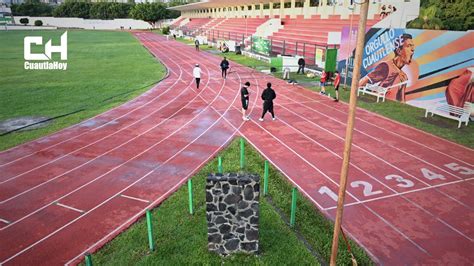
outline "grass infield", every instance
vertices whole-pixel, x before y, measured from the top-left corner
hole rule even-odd
[[[296,225],[294,229],[290,228],[287,222],[290,216],[291,194],[292,187],[280,173],[271,166],[269,173],[269,194],[273,203],[269,204],[269,197],[260,196],[260,242],[261,254],[257,256],[238,254],[223,258],[207,250],[207,225],[205,211],[205,179],[209,173],[216,172],[218,159],[214,158],[193,177],[194,215],[190,215],[188,211],[188,185],[184,185],[157,208],[152,211],[155,251],[149,251],[147,235],[146,218],[141,220],[122,233],[92,256],[95,265],[184,265],[195,264],[216,265],[224,263],[239,265],[320,265],[320,259],[325,264],[329,261],[331,249],[333,224],[317,211],[311,202],[298,193],[296,217]],[[240,165],[240,154],[239,139],[235,139],[228,147],[219,154],[222,158],[224,172],[238,172]],[[251,173],[258,173],[261,177],[261,191],[263,191],[263,180],[264,160],[255,149],[246,143],[245,148],[246,163],[244,171]],[[351,246],[360,266],[374,264],[363,250],[351,241]],[[350,265],[350,259],[346,247],[341,237],[339,250],[338,265]],[[283,219],[279,213],[283,213]]]
[[[53,45],[59,45],[60,36],[64,33],[63,29],[53,31],[0,31],[0,64],[2,68],[0,76],[0,121],[23,116],[37,116],[56,117],[77,111],[79,112],[55,119],[50,125],[40,129],[10,133],[0,137],[0,151],[57,131],[106,111],[139,95],[147,90],[164,76],[165,68],[151,56],[145,48],[129,32],[107,31],[94,31],[68,30],[68,65],[67,70],[24,70],[23,40],[25,36],[43,36],[43,45],[51,38]],[[44,52],[44,46],[33,46],[33,52],[40,53]],[[53,54],[53,59],[59,60],[59,54]]]

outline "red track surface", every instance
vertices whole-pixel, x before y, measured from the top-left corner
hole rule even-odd
[[[86,251],[93,251],[118,234],[142,215],[146,209],[155,206],[165,199],[230,141],[234,135],[241,135],[277,167],[330,219],[334,219],[337,193],[347,112],[347,104],[332,102],[327,98],[260,73],[253,73],[244,67],[236,67],[227,80],[221,79],[218,67],[220,59],[207,53],[195,52],[193,47],[171,41],[150,33],[136,33],[136,37],[168,67],[169,77],[140,97],[119,107],[55,134],[0,153],[0,263],[25,265],[77,263]],[[474,151],[362,110],[358,110],[350,168],[347,200],[344,217],[344,227],[354,240],[366,248],[376,262],[386,264],[471,264],[474,260]],[[259,96],[267,81],[272,81],[277,92],[276,107],[277,121],[257,121],[261,110]],[[239,97],[240,83],[251,81],[251,121],[242,124]],[[200,63],[204,73],[200,90],[196,90],[190,73],[195,62]]]

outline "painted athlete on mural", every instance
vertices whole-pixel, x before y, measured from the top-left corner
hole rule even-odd
[[[415,51],[415,46],[413,42],[411,34],[403,34],[394,43],[395,47],[394,52],[394,57],[380,63],[373,70],[360,80],[359,86],[364,86],[368,83],[373,84],[378,83],[379,86],[390,89],[387,94],[386,98],[394,98],[399,101],[405,102],[405,92],[408,81],[408,75],[401,69],[406,65],[410,65]]]
[[[474,102],[473,90],[474,50],[472,46],[474,39],[474,32],[444,31],[409,29],[399,29],[371,28],[366,34],[361,74],[360,87],[369,84],[376,84],[389,89],[386,98],[403,102],[417,107],[426,108],[449,103],[463,108],[465,102]],[[353,55],[354,46],[351,47],[349,30],[342,30],[341,51],[338,65],[338,69],[345,78],[346,62],[348,62],[348,80],[350,85],[351,80],[352,60],[347,57]]]

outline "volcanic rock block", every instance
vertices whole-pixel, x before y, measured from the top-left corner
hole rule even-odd
[[[254,254],[258,252],[259,246],[259,187],[260,177],[256,175],[243,174],[239,175],[235,174],[213,174],[208,176],[206,187],[206,214],[208,226],[208,249],[224,256],[232,253],[239,252],[250,253]]]

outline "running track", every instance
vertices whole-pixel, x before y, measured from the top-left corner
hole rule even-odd
[[[290,86],[282,81],[240,66],[225,80],[221,79],[218,67],[220,59],[208,53],[196,52],[193,47],[165,39],[152,33],[134,33],[144,46],[168,67],[168,77],[146,93],[130,102],[60,132],[0,153],[0,263],[5,265],[74,264],[81,260],[84,252],[96,250],[139,218],[146,210],[162,202],[236,136],[242,136],[269,160],[307,197],[330,219],[334,219],[348,105],[337,103],[298,86]],[[344,219],[344,227],[348,234],[368,251],[375,261],[382,264],[445,264],[459,265],[472,264],[474,258],[474,151],[363,110],[358,110],[355,128]],[[277,121],[257,121],[262,108],[259,96],[267,81],[272,81],[277,92],[276,107]],[[245,81],[251,81],[251,121],[243,123],[240,114],[239,87]],[[192,80],[192,66],[200,62],[203,73],[201,89],[196,90]]]

